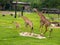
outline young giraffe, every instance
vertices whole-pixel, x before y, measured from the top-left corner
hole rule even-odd
[[[17,22],[15,22],[16,28],[19,28],[20,26],[21,25]]]
[[[44,27],[42,26],[44,25],[46,29],[45,32],[42,33],[42,29],[41,31],[41,35],[42,37],[44,33],[45,34],[47,32],[48,28],[51,24],[51,22],[47,19],[45,17],[42,13],[43,12],[39,12],[35,7],[34,9],[35,13],[36,11],[38,15],[39,15],[40,19],[40,24],[41,22],[40,28]],[[50,31],[51,34],[52,30],[52,28]]]
[[[28,24],[29,25],[31,29],[31,34],[33,31],[33,25],[32,21],[27,18],[28,17],[23,16],[22,17],[25,22],[25,24],[26,28]]]
[[[15,24],[13,25],[15,25],[17,29],[20,28],[20,23],[16,22],[17,21],[13,21],[11,22]]]

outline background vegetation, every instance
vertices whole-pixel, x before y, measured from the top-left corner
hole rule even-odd
[[[60,9],[60,0],[18,0],[18,1],[25,2],[30,2],[31,4],[32,9],[34,7],[38,7],[39,9],[42,8],[56,8]],[[4,9],[9,9],[9,8],[11,5],[13,1],[16,1],[16,0],[0,0],[0,2],[3,8],[4,7],[6,8]]]

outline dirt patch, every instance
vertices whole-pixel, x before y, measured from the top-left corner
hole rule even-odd
[[[23,32],[19,33],[20,36],[24,36],[36,38],[40,39],[44,39],[47,38],[39,35],[41,34],[31,33],[31,34],[28,32]]]

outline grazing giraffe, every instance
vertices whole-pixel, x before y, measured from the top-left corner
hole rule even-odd
[[[47,32],[48,28],[51,24],[51,22],[47,19],[45,17],[42,12],[40,12],[35,8],[34,7],[34,11],[37,12],[38,16],[39,14],[40,20],[40,24],[41,22],[40,28],[44,27],[42,26],[44,25],[46,29],[42,34],[42,29],[41,31],[41,35],[42,37],[44,33],[45,34]],[[50,31],[51,34],[52,30],[52,28]]]
[[[25,24],[26,28],[28,24],[29,25],[31,29],[31,34],[33,31],[33,25],[32,21],[27,18],[28,17],[23,16],[22,17],[25,22]]]

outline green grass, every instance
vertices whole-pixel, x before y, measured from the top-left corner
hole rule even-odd
[[[49,38],[47,37],[49,33],[48,31],[45,35],[47,38],[45,39],[38,39],[30,37],[27,37],[19,36],[19,34],[22,30],[22,32],[25,31],[29,32],[30,30],[29,26],[28,28],[25,28],[25,24],[23,19],[20,17],[14,18],[13,16],[7,15],[3,17],[0,13],[0,45],[60,45],[60,29],[54,29],[52,33],[52,38]],[[40,24],[39,19],[40,19],[36,13],[24,13],[24,16],[28,17],[31,21],[32,20],[34,27],[34,33],[40,33],[40,29],[39,28]],[[12,23],[12,21],[16,21],[20,23],[21,27],[18,29],[17,30],[14,23]],[[14,28],[7,28],[9,27],[13,26],[12,27]],[[47,13],[46,15],[45,13],[46,17],[48,17]],[[53,15],[53,16],[55,15],[51,14],[49,15]],[[57,16],[57,15],[56,14],[56,16]],[[49,16],[49,18],[50,18],[50,17]],[[51,19],[50,20],[51,22]],[[57,21],[57,20],[56,19],[56,21]],[[60,20],[59,19],[59,21],[60,21]],[[44,28],[44,30],[45,30],[45,29]]]

